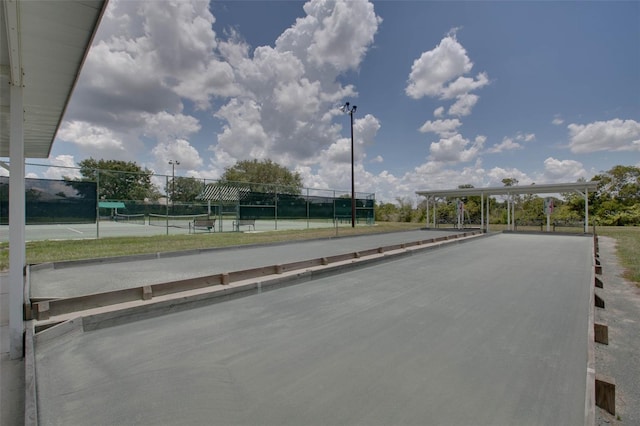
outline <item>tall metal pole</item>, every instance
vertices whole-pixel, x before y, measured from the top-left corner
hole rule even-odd
[[[175,165],[179,165],[180,163],[179,161],[175,160],[169,160],[169,164],[172,165],[172,193],[171,197],[172,201],[172,214],[175,214]]]
[[[355,217],[356,212],[355,199],[354,162],[354,144],[353,121],[353,114],[356,108],[355,106],[350,110],[351,134],[351,210],[352,224],[352,228],[355,228]]]
[[[356,104],[350,107],[350,103],[348,101],[340,108],[342,112],[348,113],[350,116],[351,138],[351,208],[352,228],[356,227],[355,226],[356,211],[355,200],[355,184],[354,161],[354,144],[353,115],[356,111],[357,107]]]

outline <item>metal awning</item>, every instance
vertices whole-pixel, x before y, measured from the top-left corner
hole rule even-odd
[[[99,208],[110,208],[112,209],[125,208],[125,206],[124,202],[101,201],[100,201],[99,204]]]
[[[426,216],[427,228],[429,225],[429,205],[432,200],[434,204],[433,213],[433,223],[436,227],[436,204],[438,198],[456,198],[472,196],[477,196],[481,197],[481,229],[489,231],[489,210],[490,206],[489,199],[492,196],[507,196],[507,229],[511,230],[515,229],[515,205],[511,200],[513,195],[528,194],[546,194],[550,195],[576,192],[582,195],[585,201],[584,219],[584,232],[588,233],[589,215],[589,209],[588,194],[596,191],[598,186],[598,182],[591,181],[589,182],[563,183],[551,184],[535,184],[524,186],[511,186],[476,188],[464,188],[437,190],[416,191],[417,195],[426,197],[426,208],[427,212]],[[486,216],[484,209],[484,202],[486,196]]]
[[[199,200],[225,202],[239,202],[240,198],[250,192],[249,188],[240,186],[215,183],[213,184],[207,184],[201,193],[195,198]]]
[[[428,197],[452,197],[475,196],[486,195],[484,196],[519,194],[555,194],[568,193],[577,191],[583,193],[586,191],[594,192],[597,188],[598,182],[589,182],[566,183],[550,184],[535,184],[523,186],[508,186],[496,187],[474,188],[465,188],[438,190],[415,191],[417,195]]]
[[[24,152],[26,158],[48,158],[53,142],[100,20],[106,8],[107,0],[3,0],[0,10],[0,157],[9,157],[10,109],[10,84],[18,85],[23,88],[24,132]]]

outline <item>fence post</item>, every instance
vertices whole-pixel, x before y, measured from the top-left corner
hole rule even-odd
[[[100,170],[97,170],[96,173],[96,239],[100,238],[99,226],[100,220],[100,206],[99,208],[100,202]]]
[[[275,204],[274,208],[275,222],[275,230],[279,229],[278,228],[278,188],[279,187],[275,186]]]
[[[309,188],[307,188],[306,208],[307,224],[307,229],[309,229],[310,225],[310,214],[309,195]]]
[[[168,180],[168,175],[165,175],[165,186],[166,216],[166,234],[168,237],[169,233],[169,216],[168,218],[169,212],[169,207]]]

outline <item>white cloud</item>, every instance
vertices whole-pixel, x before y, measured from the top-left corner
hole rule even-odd
[[[464,162],[468,162],[477,156],[482,148],[485,141],[485,137],[477,137],[473,143],[459,134],[454,135],[446,138],[442,138],[437,142],[433,142],[430,146],[430,159],[436,162],[453,163]]]
[[[244,43],[235,48],[232,42],[220,44],[233,69],[236,83],[243,88],[242,92],[228,100],[214,115],[223,121],[223,131],[218,135],[217,146],[237,159],[276,157],[279,163],[286,166],[318,163],[323,153],[341,159],[345,150],[341,141],[341,126],[332,122],[340,113],[335,105],[357,94],[352,86],[344,86],[338,82],[339,74],[350,69],[357,69],[370,45],[381,21],[373,11],[373,5],[363,0],[330,2],[313,0],[303,5],[307,16],[300,18],[276,40],[275,47],[259,46],[252,53]],[[354,129],[363,141],[368,137],[362,133],[365,129]]]
[[[424,53],[413,63],[405,91],[407,95],[415,99],[419,99],[426,96],[442,99],[453,99],[457,100],[449,107],[448,114],[458,116],[468,116],[478,101],[479,97],[471,92],[489,84],[489,79],[486,73],[479,73],[475,78],[464,76],[472,70],[473,64],[469,58],[465,49],[456,39],[456,29],[454,29],[433,49]],[[440,107],[434,111],[434,117],[440,117],[444,112],[444,108]]]
[[[290,51],[306,65],[310,65],[316,70],[323,70],[330,68],[339,73],[351,69],[356,69],[361,62],[382,20],[375,13],[372,4],[364,0],[356,0],[332,2],[313,0],[304,4],[304,10],[308,15],[303,18],[299,18],[295,25],[285,31],[276,41],[276,49],[281,52]]]
[[[109,128],[100,126],[93,125],[89,122],[75,121],[66,121],[60,128],[57,135],[61,140],[73,143],[85,148],[91,148],[96,151],[120,151],[124,152],[124,145],[122,140],[112,132]]]
[[[43,177],[49,179],[62,179],[64,176],[72,179],[78,179],[82,176],[80,172],[77,168],[73,155],[60,155],[49,159],[51,166],[43,172]]]
[[[219,177],[224,170],[239,160],[272,158],[287,167],[306,168],[320,176],[315,181],[343,185],[344,170],[327,162],[329,158],[342,158],[347,151],[344,146],[349,126],[348,116],[340,117],[336,106],[347,100],[357,104],[357,92],[354,86],[340,82],[345,71],[357,71],[373,41],[382,20],[375,14],[373,4],[365,0],[310,0],[304,4],[305,16],[298,19],[271,45],[250,47],[235,29],[224,29],[222,38],[214,31],[216,20],[210,10],[208,0],[169,2],[136,2],[112,0],[97,34],[58,138],[78,146],[83,155],[127,160],[151,154],[147,162],[159,171],[166,170],[169,158],[181,161],[180,169],[186,176]],[[356,113],[354,127],[359,180],[365,182],[371,177],[361,167],[381,125],[372,114],[359,117]],[[192,105],[219,120],[221,130],[214,134],[206,155],[196,149],[207,130],[196,117],[185,112],[186,107]],[[380,155],[373,162],[383,161]]]
[[[419,131],[423,133],[427,133],[430,132],[438,134],[441,137],[446,137],[451,136],[457,133],[457,130],[462,124],[459,119],[446,119],[442,120],[438,120],[425,122],[420,128]]]
[[[413,62],[405,93],[416,100],[426,96],[439,98],[443,100],[456,99],[447,111],[448,115],[461,117],[470,115],[473,108],[479,100],[479,96],[470,92],[483,87],[489,83],[488,75],[483,72],[474,77],[465,76],[472,71],[473,65],[465,48],[459,43],[456,37],[457,29],[452,29],[448,35],[442,39],[434,49],[422,53],[420,57]],[[484,136],[477,137],[473,143],[459,133],[458,129],[463,123],[458,119],[440,119],[444,115],[445,107],[441,106],[434,110],[434,116],[439,119],[426,121],[418,131],[425,133],[431,132],[435,133],[440,137],[439,141],[431,143],[430,150],[429,163],[435,164],[442,162],[450,164],[460,162],[469,162],[478,155],[486,140]]]
[[[556,114],[553,119],[551,123],[558,126],[563,124],[564,123],[564,119],[558,114]]]
[[[458,96],[456,101],[450,108],[448,112],[449,115],[464,116],[470,115],[473,108],[479,99],[479,96],[472,94],[467,93],[462,95]]]
[[[570,123],[568,127],[570,138],[570,148],[573,153],[587,153],[601,151],[640,151],[640,123],[634,120],[613,119],[608,121],[598,121],[584,125]]]
[[[513,137],[504,137],[501,143],[495,144],[487,150],[487,153],[499,153],[512,150],[523,149],[523,143],[531,142],[535,140],[535,134],[531,133],[525,133],[519,132]]]
[[[502,180],[506,178],[517,179],[519,185],[529,185],[535,182],[525,173],[516,168],[508,168],[494,167],[487,172],[487,176],[489,177],[490,186],[502,186]]]
[[[510,150],[522,149],[522,145],[517,143],[511,138],[504,137],[501,143],[493,145],[490,149],[487,150],[488,153],[499,153]]]
[[[470,60],[464,47],[458,42],[454,33],[442,39],[440,43],[432,50],[425,52],[417,59],[413,62],[406,92],[411,98],[418,99],[426,96],[437,97],[441,97],[445,95],[446,91],[446,83],[471,71],[473,64]]]
[[[168,161],[177,161],[180,163],[178,167],[181,169],[194,169],[203,165],[203,161],[196,150],[187,140],[179,139],[172,142],[161,142],[153,149],[152,153],[156,159],[157,170],[169,171],[172,167],[168,166]]]
[[[516,135],[516,139],[520,141],[529,142],[534,141],[536,137],[535,138],[535,134],[531,133],[525,133],[527,134],[519,133]]]
[[[148,137],[152,137],[164,142],[178,138],[186,138],[200,130],[201,126],[196,118],[186,115],[180,113],[176,114],[170,114],[164,110],[155,114],[142,113],[144,135]]]
[[[354,161],[357,163],[362,163],[366,156],[366,146],[373,144],[376,135],[381,126],[377,119],[368,113],[364,118],[354,120]],[[341,163],[351,164],[351,139],[350,138],[341,138],[331,145],[320,154],[320,162],[324,170],[332,169],[332,165],[337,165]]]
[[[467,77],[459,77],[449,85],[443,89],[441,96],[442,99],[450,99],[457,98],[472,91],[483,87],[490,83],[487,74],[483,72],[477,75],[475,79]]]
[[[558,182],[575,182],[581,178],[586,178],[587,173],[583,166],[580,162],[573,160],[560,160],[550,157],[544,160],[544,173],[542,177],[543,181],[551,183]]]
[[[384,158],[380,155],[378,155],[369,161],[371,162],[369,163],[382,163],[384,162]]]

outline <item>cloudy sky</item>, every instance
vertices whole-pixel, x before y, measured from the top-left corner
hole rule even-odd
[[[617,164],[640,166],[640,2],[541,2],[321,1],[147,1],[111,0],[56,139],[48,164],[71,166],[88,157],[134,161],[158,173],[172,173],[168,160],[179,160],[176,175],[215,178],[238,160],[269,158],[300,173],[307,187],[350,189],[350,122],[338,107],[348,101],[358,106],[354,120],[357,192],[375,192],[378,200],[393,201],[397,197],[414,197],[414,191],[457,187],[461,184],[498,187],[505,176],[518,179],[520,184],[566,182],[588,178]],[[69,175],[69,170],[30,168],[28,173],[42,177]]]

